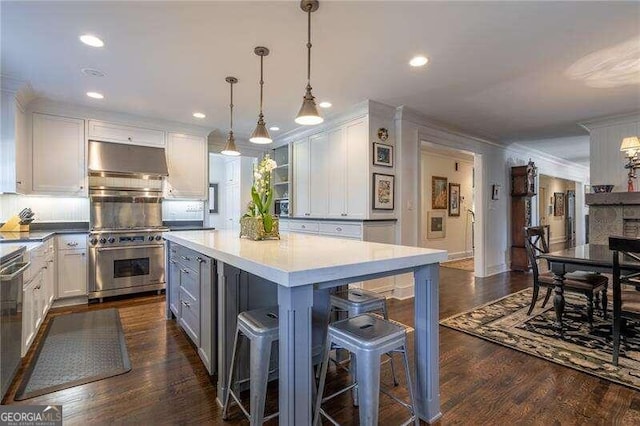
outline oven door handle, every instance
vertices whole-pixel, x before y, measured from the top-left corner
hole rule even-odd
[[[116,247],[96,248],[95,250],[99,252],[104,251],[111,251],[127,249],[164,249],[164,245],[162,244],[160,245],[153,245],[131,246],[120,246]]]
[[[0,274],[0,281],[8,281],[12,280],[19,275],[23,273],[26,269],[30,267],[31,263],[32,262],[26,262],[26,263],[13,273],[5,275],[6,274]]]

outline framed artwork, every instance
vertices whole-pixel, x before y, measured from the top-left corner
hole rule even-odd
[[[394,176],[390,175],[374,173],[373,176],[373,209],[382,210],[394,210]]]
[[[554,192],[554,216],[564,216],[565,214],[565,194],[561,192]]]
[[[210,214],[214,214],[219,213],[218,205],[218,194],[219,196],[218,187],[218,183],[210,183],[209,186],[209,198],[208,196],[209,212]]]
[[[373,144],[374,153],[373,158],[373,164],[376,165],[389,167],[393,167],[393,147],[389,145],[382,144],[375,142]]]
[[[427,214],[427,239],[438,239],[445,238],[446,234],[446,213],[443,211],[429,211]]]
[[[448,204],[448,216],[460,216],[460,203],[461,199],[460,192],[460,184],[454,183],[449,183]]]
[[[493,185],[492,186],[492,194],[491,199],[494,200],[499,200],[500,197],[501,187],[500,185],[495,184]]]
[[[447,178],[445,177],[432,176],[432,209],[447,209],[448,207]]]

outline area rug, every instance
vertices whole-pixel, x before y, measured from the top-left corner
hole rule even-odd
[[[474,258],[472,257],[463,259],[448,261],[440,264],[440,266],[448,268],[464,270],[470,272],[474,272]]]
[[[49,323],[42,339],[16,393],[15,400],[22,400],[129,372],[131,368],[119,314],[116,308],[56,316]]]
[[[623,338],[618,366],[612,365],[611,311],[606,321],[599,310],[595,312],[593,329],[589,328],[586,310],[586,297],[565,292],[566,307],[563,319],[563,329],[561,333],[553,327],[555,315],[551,299],[546,308],[540,308],[542,296],[531,315],[527,314],[532,295],[532,289],[526,289],[441,321],[441,325],[473,335],[489,341],[563,365],[592,375],[640,390],[640,324],[629,322]]]

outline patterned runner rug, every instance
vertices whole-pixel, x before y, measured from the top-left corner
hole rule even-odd
[[[474,258],[472,257],[463,259],[448,261],[440,264],[440,266],[448,268],[464,270],[470,272],[474,272]]]
[[[570,293],[565,293],[566,306],[563,320],[564,326],[561,333],[553,327],[555,316],[552,297],[544,309],[540,307],[545,292],[542,288],[540,299],[529,317],[527,313],[532,294],[532,289],[527,289],[440,321],[441,325],[473,335],[586,373],[640,390],[640,324],[630,322],[623,333],[619,363],[617,367],[612,364],[611,311],[605,321],[600,310],[596,310],[594,317],[594,327],[590,331],[586,311],[586,297]]]

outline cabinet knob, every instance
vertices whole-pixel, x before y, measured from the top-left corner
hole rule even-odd
[[[22,185],[22,181],[16,181],[16,184],[21,185]]]
[[[307,227],[305,225],[301,225],[301,228],[304,229]]]
[[[342,230],[342,228],[341,227],[337,227],[336,230],[336,231],[341,232]]]
[[[87,253],[83,252],[81,254],[82,256],[86,256],[84,255]]]
[[[206,261],[203,259],[204,258],[198,257],[196,259],[199,263],[203,263]]]
[[[130,141],[132,141],[132,137],[128,137],[128,139],[127,137],[128,141],[132,142]]]
[[[84,187],[82,186],[80,186],[81,191]]]

